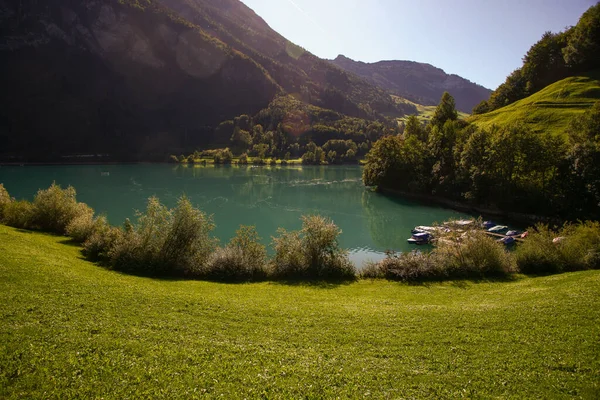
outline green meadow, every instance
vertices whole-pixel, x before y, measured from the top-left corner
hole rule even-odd
[[[144,278],[116,273],[84,260],[78,247],[69,243],[67,238],[0,227],[0,398],[55,399],[86,398],[336,398],[600,398],[600,270],[541,277],[518,277],[509,281],[461,281],[410,286],[381,280],[364,280],[342,285],[327,283],[300,284],[284,283],[233,284]]]
[[[482,128],[489,128],[493,125],[504,126],[519,122],[528,126],[534,131],[557,134],[563,134],[573,118],[582,114],[600,99],[600,70],[585,75],[570,77],[551,84],[533,95],[491,112],[479,115],[472,116],[468,121]]]

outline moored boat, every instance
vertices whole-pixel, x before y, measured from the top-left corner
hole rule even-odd
[[[503,225],[497,225],[493,227],[488,229],[488,232],[495,233],[501,233],[508,230],[508,227]]]
[[[407,239],[408,244],[418,244],[416,245],[427,244],[431,242],[432,236],[431,234],[426,232],[421,232],[423,233],[414,233],[411,238]]]
[[[499,239],[498,242],[502,243],[507,246],[510,245],[514,244],[516,242],[514,237],[512,236],[506,236],[506,237]]]

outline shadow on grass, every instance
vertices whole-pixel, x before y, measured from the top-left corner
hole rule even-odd
[[[355,283],[360,279],[351,279],[339,280],[341,279],[333,280],[313,280],[291,279],[283,279],[281,280],[269,280],[268,282],[276,285],[287,286],[302,287],[324,289],[334,289],[343,286],[349,285]]]
[[[77,247],[80,248],[82,247],[81,243],[78,242],[70,238],[64,238],[64,239],[59,241],[58,243],[61,244],[73,247]]]
[[[415,286],[430,287],[438,284],[445,283],[449,284],[454,287],[464,289],[468,288],[469,284],[498,283],[506,283],[518,281],[520,278],[516,273],[511,275],[495,275],[484,277],[480,276],[474,277],[455,277],[422,279],[410,281],[406,281],[390,279],[385,279],[389,281],[410,286]]]

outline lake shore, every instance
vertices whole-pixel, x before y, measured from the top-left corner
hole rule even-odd
[[[394,196],[418,202],[425,205],[441,206],[458,211],[470,214],[479,214],[485,219],[498,219],[507,222],[511,222],[520,225],[534,225],[538,223],[545,223],[562,225],[562,221],[556,218],[536,215],[510,212],[503,211],[499,209],[489,208],[461,202],[437,196],[414,193],[392,189],[378,188],[377,191],[382,194]]]

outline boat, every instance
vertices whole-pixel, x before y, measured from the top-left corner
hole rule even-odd
[[[475,221],[473,220],[455,220],[457,221],[453,221],[453,225],[454,224],[458,226],[468,226],[472,225]]]
[[[485,221],[482,223],[482,227],[486,229],[489,229],[497,225],[494,222],[490,221]]]
[[[497,225],[493,227],[488,229],[488,232],[495,233],[500,233],[508,230],[508,227],[506,226],[501,225]]]
[[[412,235],[413,234],[424,233],[430,233],[430,234],[436,231],[437,229],[436,227],[430,226],[417,226],[411,230]]]
[[[499,239],[498,242],[502,243],[507,246],[510,245],[514,244],[516,241],[514,237],[512,236],[506,236],[506,237]]]
[[[507,231],[505,235],[508,236],[517,236],[521,235],[521,232],[520,232],[516,230],[510,230],[508,231]]]
[[[424,232],[422,233],[414,233],[411,238],[407,239],[408,244],[418,244],[416,245],[427,244],[431,242],[432,236],[430,233]]]

